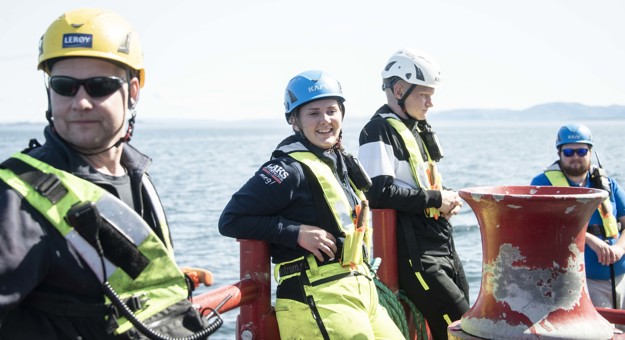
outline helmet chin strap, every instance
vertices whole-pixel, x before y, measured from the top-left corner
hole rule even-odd
[[[124,142],[126,143],[130,142],[134,132],[134,125],[136,116],[136,112],[133,108],[131,111],[131,116],[128,120],[128,127],[124,136],[125,137],[120,138],[119,140],[115,145],[116,147],[120,145],[120,144]]]
[[[338,150],[341,151],[343,150],[342,141],[343,133],[342,128],[339,133],[339,136],[337,142],[333,147],[333,148]]]
[[[44,81],[44,85],[46,89],[47,99],[48,106],[46,111],[45,112],[45,117],[53,131],[54,130],[53,119],[52,121],[51,102],[50,89],[48,85],[47,77],[47,73],[43,72]]]
[[[310,145],[312,145],[312,144],[305,135],[302,128],[298,118],[297,116],[298,112],[295,112],[295,115],[290,116],[295,120],[295,127],[293,127],[294,132],[299,136],[302,140]]]
[[[414,89],[417,86],[413,84],[406,90],[406,91],[402,97],[403,98],[401,98],[397,100],[397,104],[399,105],[403,112],[405,114],[410,117],[411,117],[408,113],[405,107],[405,101],[406,99]]]

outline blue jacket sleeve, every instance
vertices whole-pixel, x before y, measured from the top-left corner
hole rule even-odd
[[[551,186],[551,183],[543,172],[532,179],[530,185],[543,186]]]
[[[622,217],[625,216],[625,193],[618,183],[613,179],[611,179],[611,188],[615,203],[616,209],[616,210],[615,214],[617,219]]]
[[[284,213],[288,210],[293,198],[297,193],[303,179],[303,175],[296,167],[296,163],[277,160],[273,160],[266,163],[234,194],[222,213],[218,224],[220,233],[225,236],[237,238],[263,240],[293,248],[297,247],[297,240],[301,223],[284,217]]]

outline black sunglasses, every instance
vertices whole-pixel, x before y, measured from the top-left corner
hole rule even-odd
[[[562,154],[566,157],[571,157],[576,153],[579,157],[583,157],[587,155],[589,151],[589,149],[585,148],[576,149],[566,148],[564,149],[562,149]]]
[[[88,94],[92,97],[102,97],[107,96],[113,93],[123,86],[125,80],[121,78],[112,76],[106,77],[93,77],[85,79],[78,79],[66,76],[52,76],[49,80],[50,87],[59,95],[68,97],[75,96],[81,86],[83,86]]]

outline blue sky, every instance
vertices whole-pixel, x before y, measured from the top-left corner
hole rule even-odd
[[[42,73],[36,70],[38,40],[50,23],[64,11],[87,6],[110,9],[124,16],[135,26],[143,42],[146,67],[146,83],[137,110],[142,119],[180,117],[228,120],[281,118],[284,86],[293,75],[309,69],[322,69],[336,76],[344,87],[348,115],[369,116],[384,100],[380,87],[380,71],[394,50],[404,46],[426,50],[442,66],[444,86],[435,93],[433,115],[437,111],[464,108],[492,108],[523,109],[538,104],[557,101],[576,102],[588,105],[625,105],[625,19],[625,2],[614,0],[583,1],[579,0],[556,1],[540,0],[512,1],[488,0],[400,0],[396,1],[324,0],[306,2],[294,0],[264,1],[161,1],[111,0],[105,1],[49,0],[2,1],[0,8],[0,73],[6,81],[0,82],[0,122],[42,121],[46,103]]]

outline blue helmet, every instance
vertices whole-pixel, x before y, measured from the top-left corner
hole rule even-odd
[[[285,116],[288,123],[292,112],[303,105],[314,100],[329,97],[336,97],[344,113],[343,102],[345,101],[340,83],[332,76],[325,72],[318,70],[311,70],[300,73],[290,80],[285,91],[285,98],[284,102],[285,108]]]
[[[582,124],[575,123],[562,126],[559,130],[557,135],[556,146],[558,149],[562,144],[577,143],[583,143],[588,145],[593,146],[592,134],[590,130],[587,126]]]

